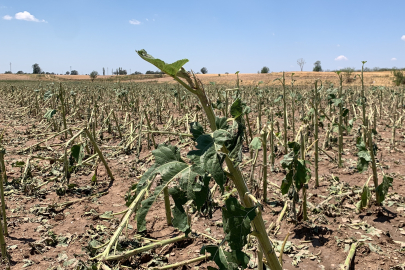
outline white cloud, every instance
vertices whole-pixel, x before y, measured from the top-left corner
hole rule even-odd
[[[339,61],[343,60],[347,61],[349,59],[343,55],[341,55],[337,57],[336,56],[335,61]]]
[[[405,36],[404,34],[401,38],[401,40],[405,41]]]
[[[2,17],[4,18],[2,19],[7,20],[11,20],[13,17],[9,15],[6,15]]]
[[[392,58],[391,61],[396,61],[397,59],[396,58]]]
[[[133,19],[128,21],[130,22],[129,23],[133,25],[139,25],[142,23],[140,21]]]
[[[20,20],[30,21],[35,22],[47,22],[44,20],[40,20],[36,18],[35,17],[35,16],[26,11],[22,12],[19,12],[15,14],[15,19]]]

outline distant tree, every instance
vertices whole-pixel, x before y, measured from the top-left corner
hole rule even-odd
[[[230,72],[225,72],[226,75],[230,74],[228,73]]]
[[[316,61],[314,64],[314,66],[313,71],[318,72],[322,72],[321,61]]]
[[[18,71],[17,74],[24,74],[24,72],[22,71]]]
[[[68,71],[67,70],[65,74],[67,75],[70,75],[70,72]]]
[[[303,68],[306,62],[305,61],[303,58],[301,58],[297,60],[297,64],[300,66],[300,70],[303,71]]]
[[[165,74],[163,72],[159,71],[151,71],[149,70],[144,73],[146,74]]]
[[[269,73],[270,69],[266,66],[265,66],[261,69],[261,73]]]
[[[12,74],[12,72],[10,71],[5,71],[5,74]]]
[[[41,74],[42,72],[41,67],[40,69],[39,64],[36,63],[32,65],[33,70],[33,74]]]
[[[78,71],[76,70],[72,70],[70,74],[73,75],[79,75]]]
[[[105,76],[105,68],[103,66],[103,76]]]
[[[99,75],[97,71],[92,71],[89,76],[90,76],[91,81],[93,82],[97,77]]]
[[[207,68],[206,67],[202,67],[204,68],[200,68],[202,69],[200,70],[202,74],[207,74],[208,72]]]
[[[131,74],[136,75],[141,75],[142,73],[143,72],[135,71],[135,72]]]
[[[115,69],[117,70],[113,72],[113,74],[118,75],[127,75],[127,71],[121,68],[121,67],[117,69]]]

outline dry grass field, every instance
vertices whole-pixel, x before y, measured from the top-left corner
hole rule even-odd
[[[44,75],[22,74],[0,74],[0,81],[16,81],[20,80],[29,81],[43,80],[48,81],[90,81],[90,77],[87,75]],[[338,83],[338,78],[335,72],[294,72],[294,78],[297,80],[295,85],[308,85],[313,84],[315,80],[319,79],[323,82],[332,82],[336,84]],[[121,82],[152,81],[160,83],[175,83],[168,75],[132,75],[116,76],[108,75],[106,76],[100,76],[95,80],[100,81],[109,81],[120,80]],[[273,80],[282,76],[282,72],[271,72],[273,73],[263,74],[249,73],[239,74],[239,77],[243,85],[252,85],[257,84],[261,81],[265,85],[279,85],[278,81],[274,82]],[[365,85],[394,86],[392,72],[386,71],[384,72],[365,72],[364,74],[365,80],[364,81]],[[215,82],[221,84],[228,84],[233,85],[236,79],[236,74],[199,74],[198,76],[204,84]],[[349,83],[345,82],[345,86],[354,85],[360,85],[360,79],[356,79]],[[290,78],[292,73],[293,72],[286,72],[286,78]],[[354,72],[352,77],[359,73]]]

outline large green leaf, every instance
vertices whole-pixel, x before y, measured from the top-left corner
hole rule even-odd
[[[150,208],[164,188],[171,182],[179,178],[180,185],[190,182],[195,181],[195,177],[198,176],[198,171],[194,171],[193,168],[197,168],[186,163],[182,160],[178,149],[175,146],[160,144],[156,150],[152,151],[156,163],[145,173],[138,184],[137,189],[138,193],[146,184],[150,179],[160,173],[161,177],[161,180],[156,187],[153,194],[143,201],[142,205],[137,214],[137,221],[138,231],[142,232],[146,230],[146,216]]]
[[[240,204],[236,198],[230,197],[225,202],[226,206],[223,210],[222,215],[224,232],[226,233],[225,239],[228,243],[232,250],[242,250],[243,246],[247,244],[247,235],[251,233],[251,227],[250,223],[256,216],[255,207],[249,208],[245,208]]]
[[[211,175],[221,188],[222,189],[226,178],[222,167],[223,159],[220,155],[220,150],[224,143],[230,139],[231,135],[225,130],[217,130],[212,134],[208,134],[200,135],[197,140],[197,150],[190,151],[187,156],[198,166],[202,168]]]
[[[183,66],[185,64],[189,61],[186,59],[179,60],[171,64],[168,64],[161,60],[153,57],[151,55],[147,54],[146,50],[142,49],[143,50],[136,51],[141,58],[157,67],[158,68],[163,72],[171,76],[175,76]]]
[[[376,194],[377,192],[379,196],[378,197],[377,203],[379,204],[384,201],[385,197],[387,194],[390,187],[392,187],[393,179],[393,178],[386,175],[384,175],[382,183],[376,188]]]
[[[242,269],[246,269],[250,259],[248,255],[243,252],[239,250],[235,250],[231,252],[224,251],[222,247],[218,246],[211,245],[207,245],[202,247],[200,254],[205,254],[206,252],[210,253],[209,259],[214,261],[216,263],[220,270],[238,270],[240,266]],[[214,267],[210,269],[215,269]]]

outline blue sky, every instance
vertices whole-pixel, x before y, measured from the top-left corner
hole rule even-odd
[[[254,73],[267,65],[271,71],[298,71],[297,58],[305,58],[304,70],[312,70],[314,61],[320,60],[324,70],[351,67],[360,68],[362,60],[367,60],[367,67],[405,67],[405,0],[379,1],[374,0],[330,1],[323,0],[291,1],[209,1],[121,1],[93,0],[47,1],[43,0],[31,1],[0,0],[0,73],[8,70],[11,61],[13,71],[32,72],[31,64],[38,63],[44,71],[64,73],[72,67],[83,74],[96,70],[101,74],[103,66],[108,69],[121,67],[130,71],[156,70],[153,66],[143,61],[136,55],[135,50],[146,49],[150,54],[167,62],[187,58],[191,61],[185,66],[187,70],[199,71],[204,66],[211,73],[229,72]]]

